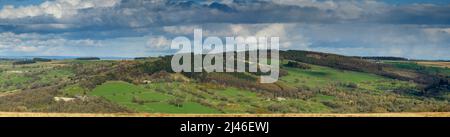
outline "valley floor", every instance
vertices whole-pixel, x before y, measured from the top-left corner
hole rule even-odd
[[[299,113],[277,114],[176,114],[154,113],[48,113],[26,112],[0,112],[0,117],[450,117],[450,112],[415,112],[393,113],[341,113],[343,114],[337,113]]]

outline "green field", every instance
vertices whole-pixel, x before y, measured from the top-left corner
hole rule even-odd
[[[448,68],[441,67],[435,66],[429,66],[421,65],[415,62],[399,61],[386,61],[387,64],[390,64],[396,67],[406,69],[413,70],[426,73],[429,74],[444,74],[448,76],[450,76],[450,69]]]
[[[0,76],[0,92],[25,89],[29,88],[33,88],[37,86],[47,85],[51,85],[60,82],[64,81],[68,81],[69,77],[74,76],[73,72],[67,68],[61,67],[56,66],[58,65],[47,63],[38,63],[36,64],[25,65],[19,66],[13,66],[10,64],[4,64],[0,67],[1,71]]]
[[[267,106],[277,104],[285,107],[279,111],[287,112],[291,111],[300,112],[330,112],[328,107],[327,107],[315,100],[307,101],[295,99],[271,100],[253,92],[232,88],[215,89],[207,91],[202,91],[198,85],[183,83],[174,83],[170,84],[164,83],[159,83],[149,84],[145,86],[138,86],[124,82],[118,81],[111,81],[103,84],[94,89],[89,95],[102,97],[138,112],[178,113],[269,113]],[[183,97],[184,103],[179,107],[172,105],[167,101],[179,97]],[[140,100],[145,103],[137,103],[133,101],[133,98]]]
[[[289,75],[281,78],[281,80],[292,85],[305,85],[313,87],[318,87],[329,84],[339,82],[350,82],[357,83],[370,82],[374,82],[380,80],[386,80],[385,78],[377,75],[359,72],[340,70],[338,70],[326,67],[312,65],[312,69],[306,69],[308,70],[287,67],[286,70],[288,70]]]
[[[86,89],[82,88],[80,85],[76,84],[74,85],[70,85],[66,87],[62,90],[63,95],[66,96],[71,97],[76,96],[85,95],[87,93]]]
[[[321,66],[311,65],[313,69],[303,69],[291,68],[287,67],[284,69],[288,71],[288,75],[281,78],[280,80],[292,86],[299,87],[320,88],[325,86],[323,85],[340,86],[344,88],[349,86],[345,85],[353,84],[356,86],[352,88],[357,88],[360,90],[380,91],[384,91],[392,89],[403,88],[414,88],[416,85],[413,83],[386,78],[378,75],[368,73],[351,71],[340,70]]]
[[[107,82],[95,88],[90,94],[94,96],[100,96],[117,103],[126,107],[137,111],[138,112],[149,112],[172,113],[216,113],[217,111],[213,109],[206,107],[194,102],[187,101],[182,103],[182,107],[178,107],[170,104],[167,101],[176,97],[156,92],[153,90],[147,89],[124,82],[116,81],[110,81],[112,82]],[[133,102],[133,97],[143,101],[144,103],[140,104]]]

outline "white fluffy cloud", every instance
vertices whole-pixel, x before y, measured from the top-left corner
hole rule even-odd
[[[202,29],[204,37],[213,36],[221,38],[228,37],[247,37],[251,36],[262,37],[280,37],[280,48],[285,49],[291,48],[296,49],[301,49],[306,50],[311,44],[308,38],[302,34],[301,29],[298,29],[298,24],[268,23],[270,24],[213,24],[205,25],[201,27],[195,25],[173,26],[167,27],[163,27],[163,30],[170,35],[179,36],[192,36],[195,29]],[[151,39],[152,43],[162,43],[163,39],[160,37]],[[171,42],[166,40],[164,42]],[[168,44],[164,44],[170,46],[170,43]]]
[[[379,2],[375,0],[347,0],[343,1],[325,0],[269,0],[272,2],[282,5],[293,5],[301,7],[314,7],[323,11],[330,13],[329,16],[334,16],[345,20],[352,19],[357,19],[367,15],[374,14],[382,14],[388,11],[389,5]]]
[[[15,46],[13,50],[15,51],[22,52],[34,52],[38,50],[38,48],[34,46],[17,46],[16,48]]]
[[[102,55],[109,56],[116,56],[121,55],[132,56],[137,55],[142,56],[149,50],[154,50],[162,52],[170,47],[170,39],[177,36],[192,36],[194,28],[202,28],[204,37],[211,36],[225,37],[232,36],[275,36],[280,37],[280,48],[289,49],[316,50],[351,55],[383,55],[404,56],[418,58],[450,58],[449,54],[444,52],[450,50],[450,19],[450,5],[416,4],[409,4],[395,5],[376,0],[259,0],[252,1],[236,0],[209,0],[205,1],[171,0],[50,0],[41,4],[18,7],[6,6],[0,9],[0,52],[32,52],[41,53],[52,50],[62,54],[69,46],[71,50],[88,47],[93,48],[80,50],[79,53],[86,52],[95,56],[101,51]],[[103,49],[100,45],[106,45]]]
[[[417,59],[446,59],[450,58],[449,50],[450,52],[450,34],[445,32],[446,28],[436,28],[420,27],[408,25],[398,25],[354,24],[337,24],[329,25],[303,25],[304,35],[311,37],[311,43],[310,50],[329,52],[347,55],[370,56],[395,56],[412,58]]]
[[[184,35],[193,34],[194,30],[200,28],[201,28],[201,27],[194,25],[180,25],[178,26],[165,26],[164,25],[163,30],[166,32],[177,35]]]
[[[163,36],[152,36],[152,38],[151,36],[147,42],[147,47],[153,50],[167,50],[170,46],[171,42],[172,41],[167,38]]]
[[[88,39],[70,40],[59,36],[51,35],[42,35],[34,33],[15,34],[10,32],[0,33],[0,52],[4,53],[13,52],[45,52],[50,49],[57,47],[95,47],[102,46],[101,41],[94,40]]]
[[[426,28],[423,30],[426,35],[426,37],[432,41],[433,42],[446,41],[444,40],[450,41],[449,38],[450,40],[450,28]],[[449,47],[450,45],[450,44],[448,45]]]
[[[65,17],[69,17],[77,14],[79,10],[93,8],[98,8],[111,7],[119,3],[121,0],[56,0],[54,1],[47,1],[39,5],[24,6],[24,7],[5,6],[0,12],[0,19],[15,19],[28,17],[45,16],[51,16],[55,18],[60,19]]]
[[[19,31],[24,26],[29,25],[33,25],[41,23],[46,24],[64,24],[64,28],[69,28],[75,26],[79,26],[78,28],[70,29],[66,31],[89,30],[93,28],[108,30],[115,29],[153,27],[185,25],[197,25],[207,23],[234,23],[238,24],[247,23],[251,24],[264,23],[294,23],[292,22],[321,23],[363,22],[412,24],[431,24],[448,23],[449,16],[449,7],[444,5],[433,5],[397,6],[386,4],[381,1],[371,0],[258,0],[249,2],[245,1],[221,0],[194,1],[181,0],[92,0],[51,0],[38,5],[33,5],[20,7],[6,6],[0,10],[0,23],[16,25],[20,23]],[[40,25],[45,29],[60,29],[61,27]],[[416,14],[420,12],[423,14]]]

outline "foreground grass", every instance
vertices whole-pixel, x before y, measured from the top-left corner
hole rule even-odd
[[[344,114],[328,113],[299,113],[277,114],[176,114],[154,113],[46,113],[24,112],[0,112],[0,117],[450,117],[450,112],[420,112],[414,113],[410,112],[400,113],[348,113]]]

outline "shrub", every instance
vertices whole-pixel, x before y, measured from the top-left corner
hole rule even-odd
[[[269,104],[267,107],[268,110],[272,112],[286,112],[287,108],[288,110],[287,106],[284,105],[279,103],[271,103],[273,104]]]
[[[13,62],[13,65],[19,65],[32,64],[37,62],[33,60],[23,60],[21,61],[17,61]]]
[[[290,61],[284,66],[290,67],[304,69],[311,69],[311,66],[307,64],[299,62],[294,61]]]
[[[180,98],[172,98],[174,99],[170,99],[169,98],[168,103],[177,107],[182,107],[184,102],[184,99]]]
[[[51,62],[52,60],[51,59],[41,58],[33,58],[33,61],[40,62]]]
[[[139,97],[133,96],[132,101],[132,102],[140,105],[144,105],[145,103],[145,101],[138,98]]]
[[[351,82],[346,83],[344,82],[345,83],[340,83],[338,84],[344,87],[351,88],[356,89],[354,88],[358,88],[358,84]]]

